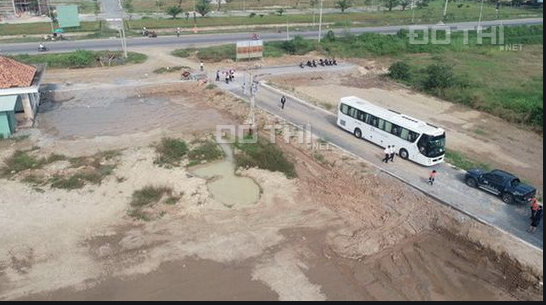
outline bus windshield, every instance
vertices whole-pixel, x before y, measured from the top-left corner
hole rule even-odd
[[[419,141],[418,144],[420,152],[427,157],[433,158],[441,156],[445,154],[446,137],[445,133],[439,136],[432,136],[424,134]]]

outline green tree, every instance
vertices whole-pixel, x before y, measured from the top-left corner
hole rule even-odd
[[[211,0],[199,0],[196,5],[196,11],[203,17],[207,15],[211,10]]]
[[[335,3],[335,7],[341,10],[342,14],[343,13],[349,8],[352,6],[352,1],[350,0],[340,0]]]
[[[400,4],[400,0],[386,0],[384,1],[384,5],[387,9],[388,7],[388,11],[392,11],[392,9]]]
[[[389,71],[389,76],[396,80],[405,81],[409,81],[411,78],[411,69],[410,65],[405,62],[397,62],[390,66]]]
[[[445,89],[455,85],[456,81],[452,66],[444,64],[433,64],[424,69],[426,77],[424,81],[423,86],[425,90]]]
[[[124,0],[123,3],[123,7],[124,9],[127,13],[131,14],[135,11],[134,10],[133,0]]]
[[[166,13],[171,16],[172,16],[173,19],[177,19],[175,18],[184,11],[183,10],[181,7],[177,6],[172,6],[167,8]]]
[[[401,0],[400,3],[401,7],[402,5],[402,10],[405,11],[407,7],[411,5],[412,1],[413,0]]]

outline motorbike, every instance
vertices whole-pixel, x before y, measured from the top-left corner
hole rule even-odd
[[[45,52],[49,50],[46,46],[40,45],[38,48],[38,52]]]
[[[252,36],[252,40],[259,40],[260,38],[261,37],[257,34],[253,34]]]
[[[151,38],[157,38],[157,32],[153,31],[151,33],[150,31],[148,37]]]
[[[305,66],[303,62],[300,62],[299,67],[303,69]]]

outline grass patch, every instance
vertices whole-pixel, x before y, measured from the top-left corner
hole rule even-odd
[[[5,177],[9,177],[24,171],[29,170],[35,169],[39,169],[46,165],[57,161],[66,160],[66,156],[55,154],[53,154],[47,157],[39,158],[31,154],[32,150],[28,151],[22,151],[18,150],[4,162],[5,166],[0,169],[0,173]]]
[[[128,216],[136,220],[140,220],[143,221],[148,222],[152,220],[152,216],[148,213],[139,209],[133,209],[129,211],[128,212]]]
[[[197,49],[193,48],[187,48],[185,49],[177,49],[171,52],[171,55],[178,57],[185,58],[187,58],[191,56],[197,52]]]
[[[188,49],[178,49],[172,52],[171,54],[178,57],[186,58],[192,56],[194,53],[198,59],[204,62],[219,62],[225,60],[236,60],[236,44],[228,44],[226,45],[214,46],[196,49],[192,48]]]
[[[121,51],[99,51],[77,50],[77,51],[65,53],[57,53],[33,55],[25,54],[10,56],[12,58],[18,61],[29,64],[40,64],[45,63],[50,68],[56,68],[60,69],[67,68],[87,68],[100,67],[102,61],[102,65],[108,65],[108,58],[113,57],[115,58],[110,61],[110,66],[116,66],[130,64],[136,64],[145,62],[147,60],[147,56],[141,53],[129,52],[127,59],[123,58]]]
[[[217,85],[215,84],[209,84],[204,88],[207,90],[213,90],[217,88]]]
[[[184,141],[176,139],[168,138],[163,138],[161,144],[156,147],[156,149],[158,156],[155,161],[155,164],[162,166],[179,166],[181,162],[183,157],[187,154],[189,150],[187,145]]]
[[[190,162],[196,162],[200,163],[204,161],[208,162],[218,160],[224,158],[224,153],[217,143],[210,141],[206,141],[189,152],[188,155]]]
[[[0,24],[0,33],[5,36],[12,35],[32,35],[47,34],[51,34],[51,24],[48,22],[38,22],[36,23],[8,24]],[[81,22],[79,27],[65,29],[65,33],[90,32],[95,32],[100,30],[103,26],[102,21],[93,21],[89,22]],[[54,24],[55,27],[58,28],[58,24]]]
[[[260,140],[258,143],[252,144],[234,143],[235,147],[239,150],[235,155],[236,164],[238,167],[249,168],[255,167],[275,172],[277,171],[285,174],[287,178],[293,178],[298,177],[295,168],[294,163],[287,159],[282,150],[274,144],[268,142],[264,140]]]
[[[175,205],[180,201],[181,197],[179,196],[172,196],[168,198],[167,198],[164,203],[167,205]]]
[[[451,150],[447,150],[446,153],[445,158],[447,162],[459,168],[464,170],[468,170],[477,168],[487,170],[487,171],[492,170],[492,166],[486,163],[473,160],[460,153]]]
[[[189,67],[185,66],[176,66],[172,67],[162,67],[157,69],[153,71],[156,74],[162,74],[171,73],[179,71],[183,69],[190,69]]]
[[[135,208],[141,208],[146,206],[150,206],[157,203],[166,195],[172,195],[173,189],[168,187],[162,186],[147,186],[142,189],[135,191],[132,196],[132,200],[130,205]]]

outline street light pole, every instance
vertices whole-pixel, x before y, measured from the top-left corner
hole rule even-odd
[[[50,19],[51,30],[52,34],[54,31],[53,18],[50,5],[49,1],[46,2],[48,9],[48,11]]]
[[[319,25],[318,41],[320,44],[322,37],[322,26],[323,8],[323,0],[320,1]]]
[[[481,24],[483,13],[484,0],[482,0],[481,3],[479,18],[477,27],[477,31],[478,33],[481,32]]]
[[[448,4],[449,0],[446,0],[443,14],[443,19],[445,20],[447,13]]]

